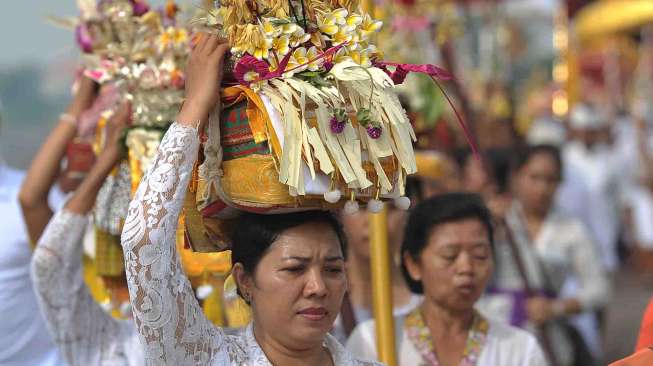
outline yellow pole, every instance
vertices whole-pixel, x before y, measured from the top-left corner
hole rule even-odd
[[[370,214],[370,254],[373,301],[373,313],[375,318],[377,355],[379,360],[389,366],[397,366],[395,342],[391,278],[390,274],[391,264],[388,241],[387,222],[387,210],[385,206],[379,214]],[[372,16],[377,15],[374,0],[362,0],[362,9]]]
[[[388,240],[387,223],[387,208],[385,207],[380,213],[374,214],[370,214],[370,236],[371,272],[373,299],[373,312],[375,320],[377,353],[379,360],[389,366],[397,366],[397,360],[395,346],[395,334],[394,330],[392,293],[391,278],[390,274],[391,270],[391,258]]]

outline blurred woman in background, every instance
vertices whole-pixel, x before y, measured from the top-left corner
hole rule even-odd
[[[592,310],[604,304],[609,297],[609,286],[597,249],[589,237],[583,224],[577,219],[566,214],[554,206],[556,192],[561,179],[563,169],[559,151],[554,147],[546,145],[530,146],[517,155],[512,174],[512,184],[514,200],[504,218],[499,218],[501,224],[497,234],[496,266],[495,275],[488,294],[483,300],[479,308],[488,314],[508,321],[513,325],[535,330],[552,363],[556,365],[573,365],[575,360],[585,365],[592,364],[587,347],[576,331],[567,324],[568,317],[584,311]],[[561,298],[560,293],[565,281],[575,277],[580,285],[574,297]]]

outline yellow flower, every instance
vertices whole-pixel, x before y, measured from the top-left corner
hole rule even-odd
[[[286,68],[286,70],[290,70],[284,75],[287,77],[291,77],[295,73],[297,73],[306,70],[308,66],[307,64],[309,60],[307,56],[307,51],[305,47],[300,47],[293,51]]]
[[[261,22],[262,29],[265,36],[272,38],[277,36],[281,33],[281,29],[276,26],[271,22],[267,20],[265,20]]]
[[[272,44],[272,49],[276,52],[278,56],[285,56],[289,51],[290,53],[290,38],[286,35],[281,35],[273,39]]]
[[[348,12],[345,8],[340,8],[326,14],[321,14],[317,16],[318,26],[321,32],[331,36],[337,33],[339,29],[339,26],[346,24],[346,19]]]
[[[307,42],[311,39],[311,35],[306,33],[305,32],[303,28],[299,27],[297,27],[290,37],[290,43],[292,47],[296,47]]]
[[[307,52],[306,56],[308,60],[307,62],[310,61],[308,68],[311,71],[317,71],[321,68],[324,63],[325,62],[323,57],[318,59],[320,55],[320,53],[318,49],[314,46],[307,51]]]
[[[360,29],[363,37],[367,38],[372,34],[378,32],[381,28],[384,22],[375,20],[368,14],[366,14],[363,19],[361,26],[360,24]]]
[[[335,64],[351,60],[352,59],[348,54],[347,50],[345,48],[341,48],[333,55],[332,62]]]
[[[340,26],[338,32],[332,36],[332,41],[335,46],[345,43],[347,43],[351,41],[353,36],[353,32],[355,28],[351,26],[342,25],[344,26]]]
[[[356,63],[364,67],[371,67],[371,61],[369,57],[369,51],[366,49],[362,49],[364,50],[350,52],[351,59]]]
[[[281,26],[281,30],[283,34],[288,34],[288,35],[296,33],[300,29],[303,33],[303,29],[296,24],[294,23],[286,23],[288,24],[284,24]]]
[[[341,25],[347,24],[346,23],[346,19],[348,15],[348,10],[344,8],[340,8],[332,11],[331,14],[335,19],[336,20],[336,24]]]
[[[362,37],[360,30],[357,30],[351,33],[351,39],[347,45],[347,48],[351,51],[353,51],[361,48],[365,48],[364,46],[365,42]]]
[[[346,24],[350,26],[354,26],[355,27],[361,24],[363,20],[363,18],[360,14],[352,13],[346,19]]]

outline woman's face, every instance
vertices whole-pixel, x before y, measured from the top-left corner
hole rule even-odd
[[[310,346],[323,341],[324,336],[332,327],[340,308],[347,286],[346,276],[344,270],[344,259],[336,233],[327,223],[309,223],[284,231],[270,247],[257,266],[253,276],[245,275],[240,279],[236,276],[242,293],[249,294],[255,326],[258,334],[274,334],[275,340],[294,347]]]
[[[405,253],[406,268],[413,279],[422,283],[425,299],[435,303],[441,307],[456,311],[467,311],[471,310],[484,291],[493,269],[493,262],[490,242],[487,230],[480,220],[473,218],[440,224],[433,228],[428,238],[428,242],[417,260]]]
[[[554,158],[546,153],[539,153],[532,156],[526,164],[517,172],[516,179],[516,186],[517,196],[524,208],[528,211],[537,212],[545,215],[552,206],[560,180],[560,176],[559,167]]]
[[[347,237],[348,249],[351,256],[369,260],[370,256],[370,213],[361,210],[353,214],[342,214],[341,218],[344,230]],[[388,240],[393,249],[393,253],[398,253],[403,237],[403,233],[407,216],[407,212],[393,207],[389,207],[388,212],[388,223],[387,227],[388,233]]]

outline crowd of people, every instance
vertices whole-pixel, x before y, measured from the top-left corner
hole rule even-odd
[[[103,148],[83,178],[73,179],[60,170],[68,147],[77,134],[79,117],[103,97],[100,85],[82,76],[73,101],[41,146],[26,175],[0,164],[0,246],[0,365],[376,365],[380,363],[372,301],[370,250],[371,225],[369,212],[309,211],[266,215],[246,212],[237,218],[231,231],[231,272],[239,297],[250,307],[251,323],[240,329],[216,326],[203,313],[197,294],[181,265],[177,228],[200,149],[201,134],[212,121],[210,113],[219,104],[225,57],[231,47],[217,35],[202,34],[189,57],[185,72],[185,102],[160,144],[130,203],[121,238],[130,304],[119,320],[96,301],[85,283],[82,257],[89,235],[90,217],[103,185],[122,158],[121,141],[132,116],[130,102],[123,102],[107,122]],[[609,114],[602,105],[583,100],[572,107],[566,122],[542,117],[510,145],[483,149],[477,154],[446,151],[417,151],[419,173],[408,178],[406,193],[412,203],[409,211],[387,202],[387,224],[396,351],[398,365],[561,366],[604,364],[605,314],[615,275],[632,252],[645,268],[653,250],[653,177],[647,109],[637,105],[629,111]],[[651,314],[645,316],[637,349],[653,346]]]

